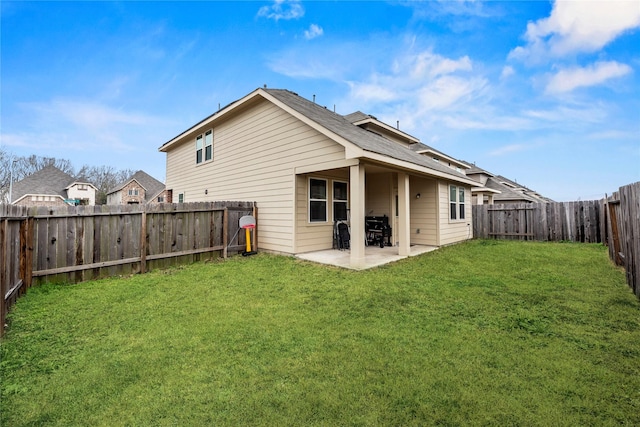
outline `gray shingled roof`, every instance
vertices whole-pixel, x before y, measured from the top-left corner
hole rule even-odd
[[[65,188],[78,180],[54,166],[50,165],[30,175],[19,181],[13,183],[12,194],[12,201],[15,201],[28,194],[49,195],[58,195],[66,199],[67,194]]]
[[[495,176],[491,173],[483,169],[478,167],[474,164],[471,165],[471,166],[466,172],[467,175],[480,174],[485,174],[491,177]],[[465,162],[465,163],[469,164],[466,162]]]
[[[489,188],[500,191],[501,193],[494,196],[494,202],[505,201],[511,201],[518,200],[532,202],[539,202],[543,201],[535,197],[531,197],[522,191],[518,191],[504,184],[502,184],[501,180],[494,177],[489,177],[486,183],[486,187]]]
[[[353,125],[351,121],[344,116],[335,113],[324,107],[305,99],[290,91],[279,89],[263,89],[268,93],[294,110],[364,150],[431,169],[436,171],[467,180],[466,175],[439,163],[430,158],[423,156],[400,144],[394,143],[382,136]]]
[[[360,111],[356,111],[356,112],[349,114],[345,115],[344,118],[350,122],[353,123],[363,120],[371,118],[375,118],[371,116],[364,113]]]

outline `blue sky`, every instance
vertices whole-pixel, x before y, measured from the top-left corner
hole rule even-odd
[[[640,6],[637,1],[510,2],[506,1],[348,2],[315,1],[213,2],[1,2],[1,114],[0,145],[17,156],[33,154],[69,159],[78,168],[83,165],[141,169],[163,181],[165,174],[165,155],[157,147],[226,104],[265,84],[272,88],[286,88],[346,115],[359,109],[401,129],[443,152],[514,180],[558,201],[596,199],[640,179]]]

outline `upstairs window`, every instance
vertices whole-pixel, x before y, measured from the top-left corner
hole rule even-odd
[[[198,135],[196,138],[196,164],[198,164],[209,161],[213,160],[213,130],[209,130],[202,134]]]
[[[196,137],[196,164],[198,164],[202,163],[203,159],[203,137],[204,136],[200,135]]]
[[[132,188],[128,190],[128,195],[131,196],[138,196],[139,194],[139,190],[136,188]]]
[[[205,151],[205,161],[207,161],[212,160],[213,156],[213,132],[214,131],[210,130],[205,133],[204,147]]]

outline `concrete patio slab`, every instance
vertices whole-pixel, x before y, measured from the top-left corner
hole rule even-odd
[[[381,248],[378,246],[367,246],[365,249],[365,266],[354,268],[350,266],[350,250],[325,250],[306,253],[296,255],[297,258],[309,261],[351,269],[360,270],[376,267],[403,259],[408,257],[398,255],[398,247],[389,247]],[[439,247],[433,246],[415,245],[410,247],[411,252],[409,256],[414,256],[436,250]]]

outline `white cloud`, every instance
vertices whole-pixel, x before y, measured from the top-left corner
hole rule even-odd
[[[416,55],[410,55],[395,63],[393,68],[395,72],[400,72],[400,70],[407,68],[410,70],[410,75],[412,79],[433,78],[440,76],[453,73],[457,71],[472,71],[472,63],[469,57],[465,56],[457,60],[454,60],[440,56],[429,51],[426,51]]]
[[[373,103],[394,101],[398,99],[399,95],[393,88],[383,84],[379,84],[375,82],[366,82],[362,83],[356,82],[350,82],[348,83],[351,88],[351,97],[358,99],[366,103]]]
[[[304,35],[307,40],[309,40],[323,35],[323,29],[319,26],[315,24],[311,24],[308,30],[305,30]]]
[[[556,94],[568,92],[580,87],[588,87],[598,85],[610,79],[621,77],[633,71],[628,65],[619,63],[614,61],[607,62],[598,62],[593,65],[584,68],[580,67],[560,70],[556,74],[552,76],[547,85],[545,91],[550,94]]]
[[[156,120],[147,115],[142,114],[109,107],[98,103],[64,99],[56,99],[49,103],[30,104],[33,110],[43,115],[47,115],[53,119],[65,121],[76,126],[97,131],[101,129],[106,129],[118,125],[145,125],[153,123]]]
[[[506,79],[515,74],[515,71],[513,67],[511,66],[505,66],[502,71],[501,74],[501,80]]]
[[[447,58],[429,51],[425,51],[417,54],[409,54],[396,58],[393,63],[389,74],[379,73],[372,74],[369,78],[359,82],[351,82],[351,97],[365,101],[377,101],[412,100],[420,105],[420,111],[445,108],[464,98],[482,88],[485,82],[481,79],[460,77],[458,72],[468,72],[472,70],[472,63],[468,56],[457,59]]]
[[[64,98],[60,98],[47,102],[21,104],[30,125],[17,134],[2,134],[2,141],[8,145],[26,147],[36,150],[38,146],[48,146],[63,150],[90,151],[107,151],[118,152],[135,150],[139,148],[135,143],[156,133],[165,126],[169,125],[171,121],[141,113],[112,107],[98,102]]]
[[[556,1],[549,17],[528,24],[525,36],[527,44],[516,48],[509,54],[510,58],[521,59],[526,61],[537,62],[549,57],[561,57],[568,54],[583,52],[596,52],[628,30],[640,27],[640,8],[637,1],[619,1]]]
[[[275,0],[273,4],[269,6],[264,6],[260,8],[257,15],[263,17],[277,21],[281,19],[284,20],[288,20],[301,18],[305,12],[303,6],[299,1],[295,0],[288,1],[284,0]]]
[[[504,146],[487,153],[491,156],[500,156],[516,152],[524,151],[533,147],[525,144],[510,144],[505,146]]]
[[[580,127],[588,123],[601,123],[607,119],[607,107],[599,104],[593,104],[591,105],[575,106],[571,107],[565,106],[560,106],[548,109],[532,109],[523,111],[523,116],[535,120],[538,126],[542,127],[545,123],[553,125],[560,123],[566,128],[574,126]]]
[[[469,57],[451,58],[436,54],[429,50],[415,53],[406,53],[395,58],[392,63],[388,72],[377,72],[359,80],[353,79],[348,82],[350,89],[347,97],[338,103],[346,110],[360,109],[376,115],[382,120],[393,124],[399,118],[404,129],[410,132],[417,129],[449,127],[459,128],[457,118],[476,110],[475,101],[480,99],[480,104],[488,93],[488,82],[484,77],[472,74],[473,64]]]

